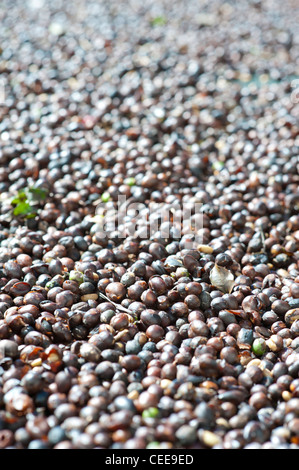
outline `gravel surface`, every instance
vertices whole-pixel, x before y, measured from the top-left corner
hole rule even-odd
[[[299,449],[299,440],[299,82],[299,6],[297,0],[203,1],[75,0],[71,2],[36,0],[0,1],[0,449]],[[166,221],[149,210],[162,205],[172,206],[170,221]],[[133,204],[113,226],[120,197]],[[184,214],[183,206],[192,212],[185,227],[174,216]],[[134,231],[137,206],[144,224]],[[155,231],[146,221],[158,221]]]

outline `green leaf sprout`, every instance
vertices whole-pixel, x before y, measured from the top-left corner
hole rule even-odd
[[[48,192],[46,189],[42,188],[30,187],[26,187],[28,188],[23,188],[18,191],[17,195],[12,198],[10,202],[13,207],[12,213],[14,216],[27,218],[27,219],[36,217],[40,203],[46,199]]]

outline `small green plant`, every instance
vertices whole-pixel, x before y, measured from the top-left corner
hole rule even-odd
[[[36,217],[39,208],[41,203],[46,199],[48,192],[46,189],[42,188],[30,187],[20,189],[16,196],[12,198],[11,203],[13,207],[12,214],[17,217],[21,217],[27,219]]]
[[[213,170],[220,171],[224,168],[225,164],[224,166],[224,162],[220,161],[215,161],[212,165]]]
[[[126,178],[124,182],[126,184],[129,186],[134,186],[136,183],[136,181],[134,177],[128,177],[130,178]]]
[[[158,408],[154,407],[150,407],[146,409],[145,409],[142,414],[142,418],[157,418],[159,416],[159,412]]]
[[[107,192],[104,192],[101,196],[101,200],[105,203],[109,201],[110,200],[110,196],[109,192],[105,191]]]
[[[163,16],[158,16],[156,17],[151,20],[151,25],[154,26],[163,26],[167,23],[167,19]]]

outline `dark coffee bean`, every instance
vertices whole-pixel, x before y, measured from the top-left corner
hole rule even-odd
[[[94,344],[88,343],[84,343],[80,348],[80,355],[88,362],[92,362],[97,363],[99,362],[101,357],[101,353],[99,349]]]
[[[141,360],[138,356],[133,354],[129,354],[121,358],[121,365],[129,372],[140,368],[141,364]]]
[[[6,339],[2,339],[0,343],[0,355],[2,358],[5,357],[9,357],[14,358],[18,357],[19,353],[18,348],[18,344],[15,342],[11,340]]]
[[[115,373],[111,362],[107,361],[104,361],[99,364],[98,365],[95,370],[96,375],[101,379],[107,380],[111,380]]]
[[[105,291],[107,296],[111,301],[116,302],[121,302],[124,298],[126,294],[126,290],[123,284],[119,282],[112,282],[107,286]]]

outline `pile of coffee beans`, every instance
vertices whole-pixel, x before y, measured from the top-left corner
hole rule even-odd
[[[201,1],[101,0],[14,0],[0,0],[0,449],[299,449],[299,86],[299,4],[292,0]],[[148,210],[161,204],[191,209],[190,223],[181,230],[172,217],[166,222]],[[120,197],[132,204],[115,227],[112,222]],[[155,231],[146,224],[133,232],[138,205],[142,221],[158,219]],[[102,231],[104,214],[108,215],[107,231]],[[190,225],[202,222],[195,232]]]

